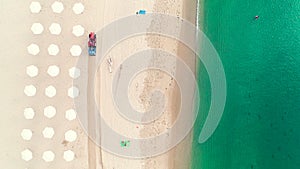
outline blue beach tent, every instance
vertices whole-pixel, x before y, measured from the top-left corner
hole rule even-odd
[[[137,13],[145,15],[146,14],[146,10],[139,10],[139,12]]]

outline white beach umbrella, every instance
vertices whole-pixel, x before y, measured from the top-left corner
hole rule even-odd
[[[37,55],[40,51],[39,46],[37,44],[31,43],[33,44],[30,44],[27,48],[28,53],[33,55]]]
[[[59,52],[59,47],[58,46],[54,44],[50,44],[48,48],[48,54],[52,56],[54,56],[58,54]]]
[[[52,85],[48,86],[45,90],[45,95],[51,98],[55,96],[56,94],[56,88],[53,86]]]
[[[54,35],[59,35],[60,34],[62,30],[60,24],[56,23],[52,23],[49,28],[50,33]]]
[[[68,89],[68,96],[72,98],[75,98],[79,96],[79,89],[76,87],[72,87]]]
[[[80,75],[80,69],[76,68],[77,67],[73,67],[69,69],[69,76],[74,79],[78,78]]]
[[[25,85],[24,92],[27,96],[34,96],[36,93],[36,87],[32,85],[27,85],[26,87]]]
[[[84,33],[84,28],[80,25],[75,25],[77,26],[73,26],[73,28],[72,33],[77,37],[82,36]]]
[[[21,152],[21,156],[24,161],[30,161],[33,157],[32,152],[28,149],[26,149]]]
[[[40,23],[33,23],[31,27],[31,32],[32,30],[33,34],[41,34],[44,30],[44,28],[42,24]]]
[[[39,13],[41,10],[41,6],[39,2],[33,1],[32,3],[31,1],[30,7],[30,11],[33,13]]]
[[[60,68],[59,67],[55,65],[51,65],[50,67],[49,65],[47,72],[51,77],[55,77],[59,75],[60,71]]]
[[[38,68],[36,66],[32,65],[26,67],[26,72],[28,76],[33,77],[37,76],[38,74]]]
[[[66,111],[65,118],[70,121],[74,120],[75,119],[76,119],[77,114],[75,110],[74,109],[70,109]]]
[[[31,108],[25,108],[23,113],[26,120],[27,119],[30,120],[28,119],[33,119],[35,115],[35,113],[33,109]]]
[[[23,129],[21,133],[21,137],[25,140],[31,140],[32,136],[32,131],[29,129]]]
[[[71,49],[70,47],[70,52],[72,56],[80,56],[82,51],[81,47],[78,45],[72,45]]]
[[[56,108],[52,106],[48,106],[44,108],[44,116],[46,116],[48,118],[53,118],[56,114]]]
[[[50,162],[54,160],[55,156],[55,154],[51,151],[45,151],[42,156],[42,158],[43,158],[45,162]]]
[[[55,133],[54,129],[51,127],[47,127],[43,129],[45,130],[42,131],[42,133],[44,137],[44,138],[48,138],[49,139],[53,138],[53,137]]]
[[[60,13],[64,10],[64,6],[62,2],[55,1],[51,6],[53,12],[56,13]]]
[[[84,10],[84,5],[81,3],[75,3],[73,6],[73,12],[76,14],[82,14]]]
[[[74,142],[77,138],[77,134],[74,130],[70,130],[66,132],[65,135],[65,140],[69,142]]]
[[[75,156],[74,152],[70,150],[68,150],[64,152],[63,157],[65,160],[66,161],[68,162],[73,160]]]

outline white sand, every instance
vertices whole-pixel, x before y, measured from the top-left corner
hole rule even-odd
[[[64,10],[59,2],[54,5],[61,8],[53,11],[53,2],[41,2],[40,8],[36,3],[32,6],[34,14],[29,11],[30,1],[19,1],[13,0],[8,2],[0,2],[1,37],[0,44],[0,73],[2,78],[0,91],[1,95],[0,99],[2,111],[1,126],[1,137],[6,139],[0,139],[0,167],[8,169],[23,168],[50,168],[81,169],[85,168],[98,169],[102,167],[106,169],[165,169],[169,168],[188,169],[190,157],[191,135],[175,148],[162,155],[142,160],[136,160],[124,158],[102,151],[86,136],[77,120],[73,120],[77,113],[72,110],[72,98],[81,93],[75,88],[71,88],[73,78],[80,78],[78,71],[72,69],[81,53],[88,52],[81,50],[86,44],[88,31],[95,31],[118,18],[134,14],[138,9],[145,9],[149,12],[159,12],[183,17],[195,23],[195,12],[196,6],[195,2],[158,0],[150,1],[127,0],[121,1],[117,0],[83,1],[84,7],[79,4],[69,1],[62,1]],[[133,85],[129,87],[131,102],[138,110],[146,110],[148,106],[146,96],[154,86],[163,89],[167,88],[166,95],[170,100],[164,115],[153,124],[136,127],[114,113],[104,113],[105,120],[117,131],[128,136],[148,137],[157,135],[171,125],[176,118],[176,112],[180,99],[177,84],[169,81],[170,77],[162,72],[148,71],[141,74],[133,81]],[[192,55],[184,46],[173,40],[155,36],[141,36],[126,40],[126,42],[115,47],[108,56],[112,57],[114,67],[122,63],[124,59],[134,52],[150,47],[161,48],[183,57],[195,71],[195,62],[187,57]],[[97,82],[97,91],[100,104],[112,105],[105,112],[116,112],[111,100],[105,99],[111,94],[107,91],[112,80],[112,76],[106,64],[99,71],[100,78]],[[51,105],[56,109],[56,113],[46,111],[46,116],[44,116],[44,108]],[[27,97],[24,93],[25,86],[30,86],[27,92],[33,97]],[[93,67],[95,62],[91,57],[88,64]],[[26,68],[32,64],[38,69]],[[154,60],[163,64],[167,61]],[[154,82],[145,84],[145,80]],[[27,48],[30,44],[34,44],[31,48]],[[174,70],[176,73],[176,62]],[[141,87],[135,88],[136,85]]]

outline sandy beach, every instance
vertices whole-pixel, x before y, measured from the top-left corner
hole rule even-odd
[[[121,1],[117,0],[79,1],[85,7],[82,13],[76,14],[73,9],[76,2],[72,0],[62,1],[64,9],[59,13],[55,13],[51,7],[55,1],[40,2],[41,10],[36,13],[32,13],[29,8],[31,1],[21,2],[11,1],[1,7],[1,16],[13,18],[10,20],[4,19],[2,31],[4,39],[1,40],[1,57],[3,57],[1,73],[9,72],[3,76],[7,83],[2,84],[2,101],[7,108],[7,112],[3,114],[1,132],[7,140],[1,140],[1,167],[10,169],[21,168],[35,169],[40,168],[116,169],[186,169],[190,168],[192,134],[190,134],[177,146],[164,154],[144,159],[133,159],[117,156],[102,150],[89,139],[77,119],[68,119],[67,114],[73,108],[73,99],[68,95],[68,91],[72,86],[73,77],[70,76],[70,69],[75,66],[79,56],[74,56],[70,50],[73,45],[79,45],[86,55],[87,34],[91,31],[97,31],[111,22],[125,16],[134,15],[137,10],[144,9],[151,13],[162,13],[184,18],[195,24],[196,20],[196,2],[183,0],[173,1],[164,0],[150,1]],[[113,76],[117,76],[119,72],[115,69],[129,56],[139,51],[152,48],[162,49],[180,57],[195,71],[196,65],[193,55],[184,45],[172,39],[155,35],[144,35],[127,39],[113,48],[105,57],[113,59],[112,73],[110,73],[106,62],[98,68],[95,84],[96,98],[98,105],[108,105],[104,108],[100,107],[102,115],[109,126],[116,131],[126,136],[136,138],[143,138],[156,136],[171,126],[176,119],[180,101],[180,94],[177,84],[166,73],[156,70],[145,71],[137,75],[129,88],[129,96],[130,102],[137,110],[145,111],[150,107],[148,97],[152,89],[157,88],[164,90],[168,100],[168,104],[163,115],[153,123],[146,125],[140,125],[132,124],[118,114],[112,100],[106,99],[111,97],[110,90]],[[72,28],[77,25],[81,25],[84,29],[84,35],[76,37],[72,33]],[[33,34],[31,28],[33,23],[40,23],[44,29],[41,34]],[[173,63],[173,72],[177,72],[175,60],[159,60],[155,56],[152,61],[163,65],[169,62]],[[31,64],[38,68],[38,74],[32,78],[25,72]],[[29,85],[35,85],[36,93],[32,96],[27,96],[23,89]],[[53,34],[49,28],[52,23],[58,23],[62,29],[58,35]],[[28,46],[33,43],[37,44],[40,51],[35,55],[28,53]],[[53,117],[45,117],[45,109],[48,105],[55,108],[56,112]],[[49,67],[54,65],[59,67],[59,74],[53,78],[49,73]],[[96,66],[96,59],[89,56],[87,72]],[[58,45],[59,51],[56,55],[51,55],[48,48],[52,44]],[[53,97],[47,96],[47,89],[50,85],[57,89]],[[33,118],[26,118],[26,108],[32,108],[35,112]],[[71,130],[76,132],[76,137],[74,141],[69,141],[67,132]],[[31,130],[32,136],[28,140],[24,140],[24,129]],[[53,128],[54,136],[50,137],[44,129]],[[95,86],[90,76],[87,82],[88,87]],[[74,152],[74,158],[70,161],[66,160],[73,156],[67,153],[68,150]],[[10,32],[11,28],[14,32],[10,35],[17,38],[13,40],[5,32]],[[88,109],[92,111],[96,107],[88,103]],[[92,99],[95,93],[88,93],[88,99]],[[14,44],[14,50],[10,52],[10,44]],[[161,23],[162,27],[169,26],[165,23]],[[24,26],[14,26],[17,23]],[[141,151],[148,151],[141,147]],[[3,90],[4,86],[9,90]],[[82,71],[82,75],[86,72]]]

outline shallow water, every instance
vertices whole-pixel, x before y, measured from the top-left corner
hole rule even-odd
[[[210,102],[210,86],[207,74],[202,64],[200,62],[199,81],[201,95],[200,112],[196,122],[194,132],[192,169],[299,169],[300,163],[300,48],[300,4],[298,0],[273,1],[263,0],[199,0],[199,25],[209,38],[219,53],[224,66],[227,80],[227,100],[225,110],[221,121],[217,129],[210,139],[202,145],[197,142],[198,137],[206,117]],[[255,15],[259,15],[259,19],[254,19]]]

